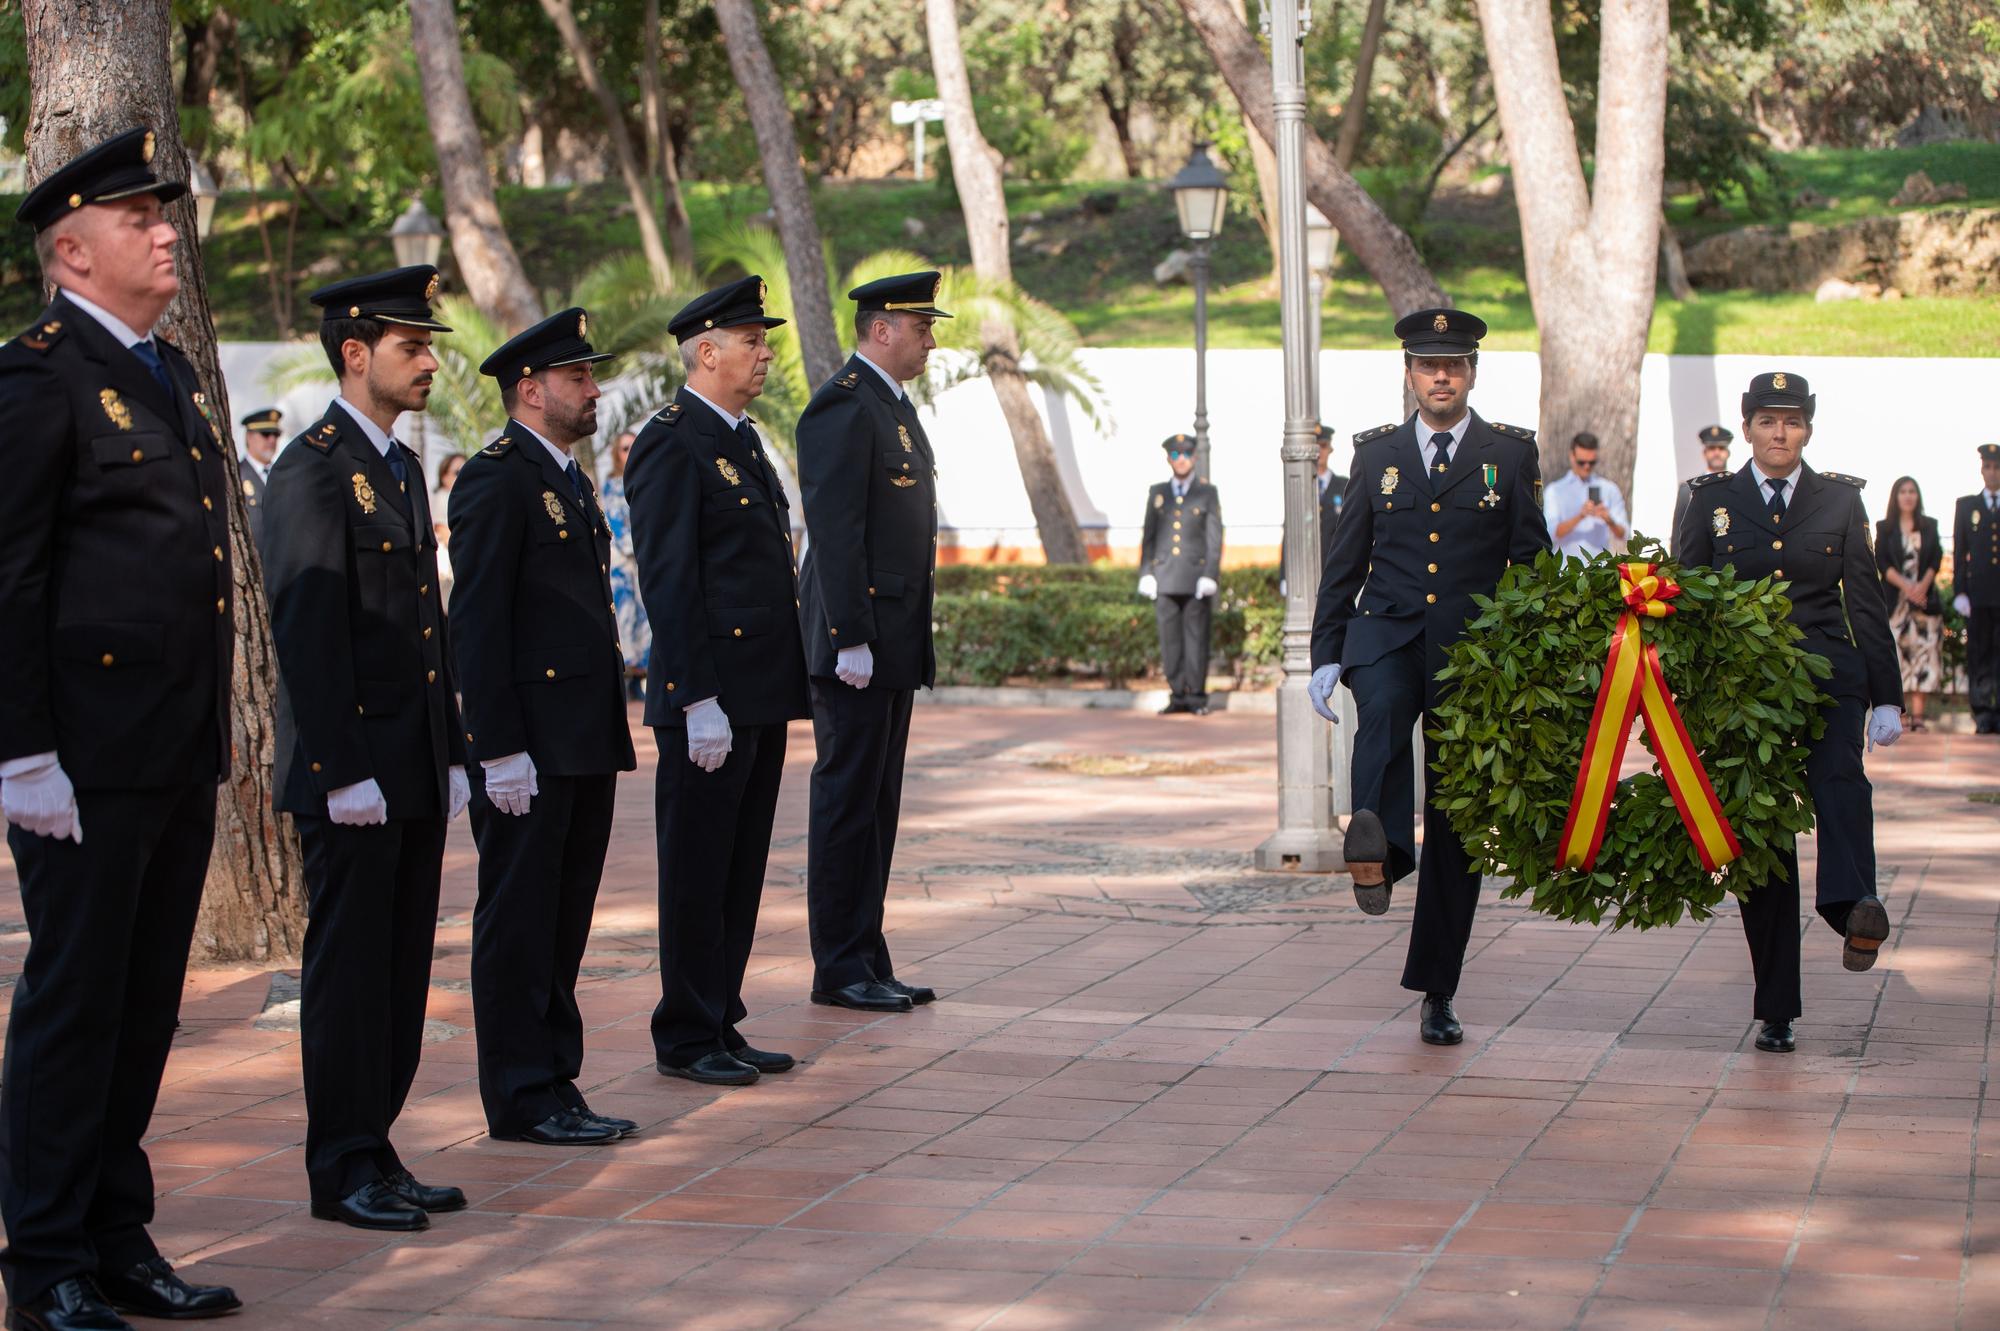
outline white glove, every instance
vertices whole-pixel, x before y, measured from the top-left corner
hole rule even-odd
[[[54,753],[48,753],[41,765],[0,779],[0,807],[6,821],[18,825],[30,834],[58,839],[69,838],[79,845],[82,839],[80,821],[73,786]]]
[[[1217,582],[1213,579],[1206,577],[1200,577],[1197,581],[1195,594],[1197,599],[1203,599],[1215,596],[1219,590]]]
[[[1342,668],[1338,663],[1321,666],[1315,669],[1308,684],[1308,692],[1313,708],[1321,717],[1334,724],[1338,724],[1338,718],[1330,701]]]
[[[1150,600],[1157,598],[1158,591],[1157,580],[1153,574],[1145,574],[1139,580],[1137,590],[1140,595]]]
[[[387,809],[385,796],[375,779],[370,778],[361,782],[339,788],[329,793],[327,800],[329,817],[333,823],[346,826],[380,825],[387,823]]]
[[[867,644],[841,649],[837,654],[836,675],[841,681],[857,689],[866,689],[872,680],[873,668],[872,648]]]
[[[1969,618],[1972,609],[1968,594],[1960,593],[1954,597],[1953,606],[1960,616]]]
[[[523,751],[497,760],[483,761],[486,796],[498,811],[513,816],[521,816],[529,812],[533,796],[539,793],[537,772],[530,755]],[[456,814],[456,790],[454,786],[454,818]]]
[[[716,698],[709,698],[691,705],[685,709],[689,759],[706,772],[713,772],[721,766],[732,749],[733,742],[732,733],[727,717]]]
[[[449,800],[448,821],[453,821],[465,810],[470,798],[469,781],[465,766],[455,765],[448,768]]]
[[[1903,734],[1899,708],[1883,704],[1872,709],[1867,724],[1868,749],[1878,746],[1886,748],[1894,744]]]

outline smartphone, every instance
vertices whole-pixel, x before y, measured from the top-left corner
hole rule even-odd
[[[1600,502],[1601,488],[1599,485],[1590,485],[1587,490],[1587,497],[1589,502],[1596,503]]]

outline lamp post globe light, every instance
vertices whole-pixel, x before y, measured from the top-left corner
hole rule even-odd
[[[197,238],[205,241],[210,234],[218,196],[217,184],[204,166],[190,154],[189,192],[193,200],[196,216]]]
[[[1205,372],[1206,340],[1206,303],[1210,244],[1222,225],[1228,198],[1228,180],[1209,155],[1210,142],[1198,142],[1181,171],[1167,185],[1174,195],[1178,219],[1184,236],[1192,243],[1195,301],[1196,396],[1193,427],[1196,444],[1196,476],[1206,480],[1210,474]]]
[[[436,265],[446,235],[441,225],[418,197],[394,222],[389,233],[398,266]]]

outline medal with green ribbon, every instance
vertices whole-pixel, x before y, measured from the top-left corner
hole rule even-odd
[[[1498,477],[1497,465],[1486,463],[1481,466],[1482,478],[1487,488],[1480,502],[1483,507],[1497,507],[1502,501],[1495,488]]]

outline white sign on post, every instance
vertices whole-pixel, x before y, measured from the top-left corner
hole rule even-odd
[[[942,102],[935,98],[915,101],[898,101],[891,103],[891,122],[898,125],[914,124],[915,139],[914,148],[914,178],[921,182],[925,177],[926,122],[941,122],[943,118]]]

